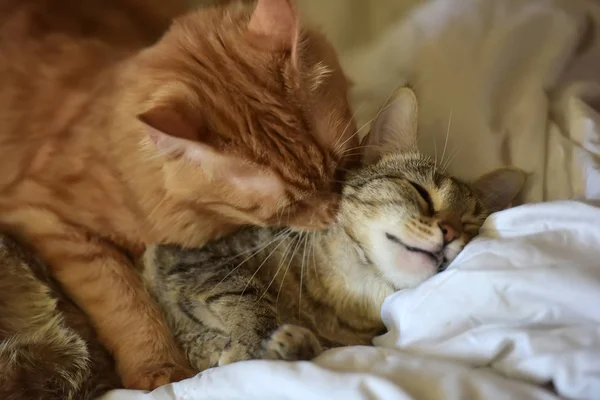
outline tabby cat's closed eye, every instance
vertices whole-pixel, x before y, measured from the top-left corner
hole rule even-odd
[[[434,213],[434,206],[428,191],[420,185],[414,182],[410,181],[409,182],[418,193],[426,204],[428,212],[430,215]]]

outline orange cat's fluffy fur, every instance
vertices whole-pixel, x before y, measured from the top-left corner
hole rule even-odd
[[[354,128],[346,98],[346,82],[331,46],[317,33],[300,28],[293,6],[286,0],[258,0],[255,6],[235,3],[189,13],[178,18],[163,37],[171,18],[184,11],[184,1],[132,0],[1,0],[0,5],[0,217],[1,228],[31,243],[51,267],[51,272],[68,295],[88,314],[105,346],[114,354],[125,387],[147,389],[184,377],[190,373],[163,322],[133,271],[129,258],[151,242],[198,246],[243,224],[270,225],[281,224],[304,228],[320,228],[332,221],[337,205],[333,176],[343,156],[354,143]]]

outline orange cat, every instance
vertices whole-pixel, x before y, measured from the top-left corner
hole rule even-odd
[[[156,242],[198,246],[243,224],[270,225],[279,224],[308,229],[322,228],[333,220],[338,202],[333,177],[345,151],[356,144],[353,136],[355,129],[346,99],[346,83],[333,50],[320,34],[300,28],[294,8],[287,0],[259,0],[255,6],[232,4],[191,12],[178,18],[162,38],[171,17],[184,11],[184,1],[131,0],[1,0],[0,5],[0,219],[2,228],[31,243],[51,266],[51,272],[71,298],[88,314],[103,342],[115,357],[125,387],[149,389],[191,374],[153,304],[133,272],[130,258],[147,244]]]

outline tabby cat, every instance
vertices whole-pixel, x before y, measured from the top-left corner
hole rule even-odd
[[[381,111],[364,143],[366,166],[348,175],[342,192],[338,223],[323,231],[314,233],[264,228],[250,228],[197,249],[187,249],[176,246],[153,246],[144,255],[145,281],[160,304],[177,339],[196,370],[247,359],[308,360],[325,348],[336,346],[368,344],[384,328],[380,315],[380,308],[384,299],[395,291],[416,286],[447,266],[476,234],[490,212],[506,208],[525,182],[521,170],[506,168],[487,174],[471,185],[446,175],[429,159],[419,154],[415,148],[416,139],[417,103],[412,90],[404,88],[398,91],[393,101]]]
[[[51,275],[65,292],[89,317],[103,343],[114,356],[123,384],[129,388],[149,389],[193,374],[131,264],[149,242],[198,246],[246,224],[320,229],[333,221],[338,204],[337,169],[354,140],[355,128],[347,100],[347,82],[332,48],[320,33],[302,27],[290,0],[259,0],[246,5],[239,2],[186,12],[184,0],[0,0],[0,230],[31,246],[49,266]]]

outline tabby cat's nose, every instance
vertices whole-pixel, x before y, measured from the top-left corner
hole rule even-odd
[[[446,245],[450,243],[456,239],[459,238],[460,234],[452,225],[446,222],[443,221],[439,223],[439,227],[443,233],[443,237],[444,245]]]

